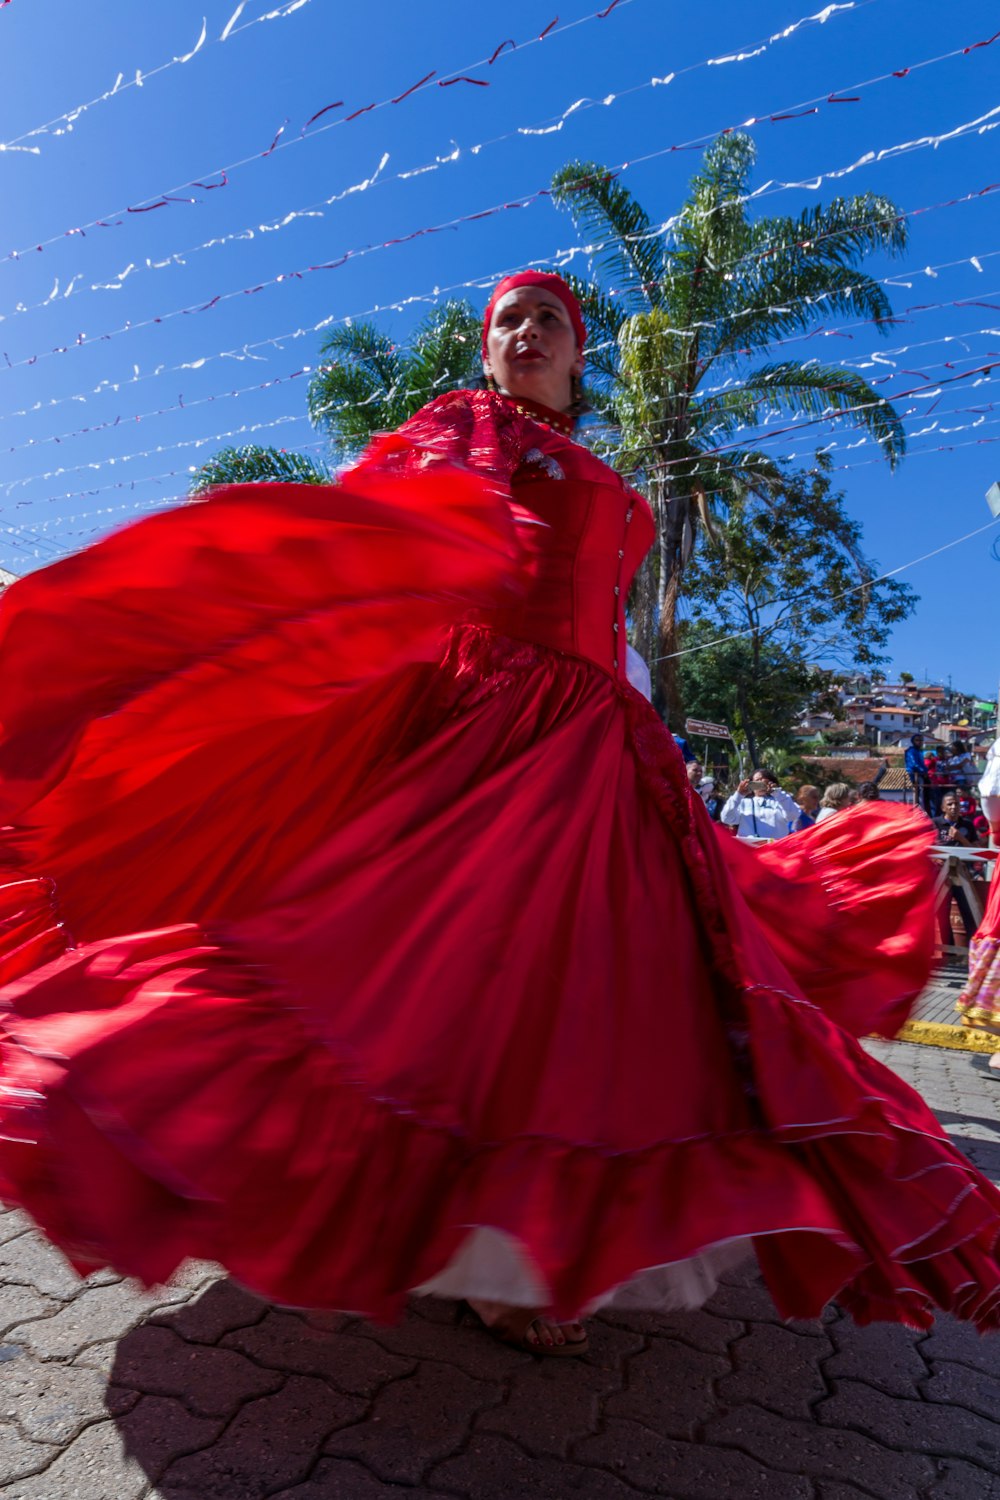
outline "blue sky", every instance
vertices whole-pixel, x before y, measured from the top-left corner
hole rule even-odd
[[[238,0],[106,1],[94,8],[57,0],[13,0],[0,10],[0,141],[35,149],[0,151],[3,207],[0,265],[0,564],[21,573],[184,491],[184,471],[230,440],[309,448],[303,367],[316,364],[319,334],[295,331],[372,311],[403,340],[439,290],[463,286],[478,305],[494,273],[547,260],[579,243],[572,225],[545,198],[313,272],[306,268],[533,194],[569,158],[628,164],[621,178],[659,222],[678,209],[698,152],[668,150],[757,116],[759,211],[789,213],[844,192],[882,191],[910,215],[910,246],[900,262],[869,263],[873,275],[894,277],[893,304],[904,321],[885,336],[839,319],[808,351],[891,377],[883,392],[924,386],[909,424],[912,454],[893,475],[847,425],[776,437],[773,451],[802,457],[829,441],[851,512],[863,520],[868,552],[889,570],[988,523],[984,493],[1000,472],[1000,376],[935,385],[1000,358],[1000,192],[1000,132],[971,131],[933,147],[878,153],[970,123],[1000,105],[1000,42],[924,67],[915,66],[990,37],[1000,23],[988,0],[953,6],[874,0],[827,8],[818,0],[761,0],[694,7],[669,0],[622,0],[600,21],[594,0],[515,0],[503,10],[444,0],[423,7],[396,1],[248,0],[224,42]],[[993,697],[1000,665],[990,606],[1000,576],[987,531],[901,574],[922,596],[916,615],[893,635],[893,666]],[[27,134],[111,89],[120,73],[126,88],[83,112],[64,133]],[[705,61],[747,51],[824,8],[832,12],[741,61]],[[857,92],[856,103],[823,103],[813,115],[771,123],[769,116]],[[845,169],[873,152],[874,158],[817,188],[779,186]],[[205,42],[193,57],[134,84],[136,69],[152,70],[193,50],[205,25]],[[173,190],[198,201],[127,213]],[[401,95],[434,69],[428,87],[346,121],[351,112]],[[222,189],[185,188],[241,161]],[[558,131],[536,135],[579,99],[604,100],[573,112]],[[301,138],[304,121],[333,101],[342,101]],[[459,73],[488,83],[437,84]],[[101,218],[123,223],[66,234]],[[279,149],[262,157],[287,118]],[[910,67],[907,76],[855,87]],[[347,193],[381,167],[375,184]]]

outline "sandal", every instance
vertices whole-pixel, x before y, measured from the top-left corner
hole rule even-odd
[[[589,1339],[585,1330],[582,1338],[573,1340],[567,1339],[565,1343],[548,1345],[542,1343],[536,1334],[535,1341],[529,1337],[535,1325],[541,1321],[547,1321],[544,1314],[527,1307],[512,1307],[492,1323],[487,1323],[469,1302],[462,1302],[462,1308],[472,1314],[483,1330],[499,1342],[523,1352],[543,1357],[579,1357],[589,1352]]]

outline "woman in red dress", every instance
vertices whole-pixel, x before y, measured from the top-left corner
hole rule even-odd
[[[926,977],[934,935],[927,821],[912,811],[870,803],[762,852],[719,839],[669,733],[627,678],[624,600],[655,529],[644,501],[572,437],[573,388],[585,339],[578,306],[559,277],[532,272],[500,284],[487,311],[484,367],[498,390],[446,394],[374,445],[338,486],[240,486],[140,523],[11,587],[0,610],[3,1025],[0,1193],[27,1209],[83,1273],[106,1263],[153,1283],[191,1256],[219,1261],[244,1283],[274,1300],[393,1317],[412,1290],[470,1298],[500,1335],[541,1351],[586,1348],[576,1317],[614,1299],[652,1307],[698,1304],[731,1256],[754,1254],[783,1315],[813,1317],[833,1295],[858,1318],[928,1324],[937,1305],[991,1328],[998,1322],[1000,1195],[950,1143],[920,1099],[855,1040],[871,1028],[892,1036]]]

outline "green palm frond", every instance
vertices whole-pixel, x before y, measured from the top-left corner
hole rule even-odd
[[[844,416],[866,431],[881,447],[890,467],[894,467],[906,450],[906,438],[901,419],[892,404],[855,371],[812,363],[781,362],[763,366],[753,371],[743,383],[743,394],[759,397],[762,406],[768,403],[786,410],[799,410],[807,417],[819,420],[830,416]]]
[[[661,264],[661,242],[647,213],[609,169],[596,163],[578,161],[566,165],[554,175],[550,188],[556,207],[569,211],[577,229],[595,241],[592,261],[599,273],[616,283],[625,301],[633,308],[653,305],[657,302]]]
[[[298,453],[255,445],[222,449],[192,474],[188,494],[197,495],[224,485],[271,481],[317,484],[332,483],[333,476],[325,465]]]

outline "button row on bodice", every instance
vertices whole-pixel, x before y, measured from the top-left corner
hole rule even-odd
[[[616,638],[613,644],[613,657],[612,664],[615,671],[619,671],[618,643],[617,638],[620,632],[620,622],[617,616],[620,610],[621,606],[616,602],[615,612],[616,616],[613,625],[613,634]],[[618,581],[614,584],[613,593],[616,601],[621,597],[621,581],[622,570],[621,565],[625,557],[625,548],[618,548],[619,567],[618,572]],[[633,515],[633,507],[629,506],[625,513],[624,519],[626,527],[631,523]]]

